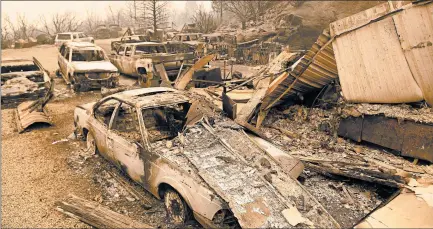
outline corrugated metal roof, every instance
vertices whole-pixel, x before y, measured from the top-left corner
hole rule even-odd
[[[283,100],[298,93],[306,93],[317,88],[321,88],[332,81],[333,79],[337,78],[337,69],[332,46],[330,45],[331,41],[329,30],[324,30],[310,50],[304,55],[293,70],[292,72],[288,73],[287,72],[283,73],[272,82],[262,102],[261,110],[267,110],[278,103],[281,100]]]

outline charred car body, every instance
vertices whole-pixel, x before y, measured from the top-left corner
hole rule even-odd
[[[90,36],[87,36],[85,33],[81,32],[63,32],[65,33],[60,33],[55,35],[54,42],[56,46],[59,46],[63,44],[63,43],[72,41],[75,42],[89,42],[94,43],[94,38]]]
[[[138,77],[147,87],[154,86],[159,86],[161,82],[161,76],[156,73],[155,66],[158,64],[163,64],[165,70],[170,81],[174,81],[178,75],[183,63],[194,59],[193,53],[186,53],[172,54],[168,53],[166,48],[162,43],[150,42],[141,42],[137,43],[132,43],[122,44],[115,53],[110,54],[110,61],[118,68],[121,73],[135,77]]]
[[[33,58],[32,60],[24,59],[2,59],[1,66],[1,103],[2,107],[13,107],[24,101],[35,100],[45,95],[50,89],[52,83],[50,79],[49,74],[43,67],[37,59]]]
[[[187,221],[192,214],[202,225],[213,227],[291,227],[283,211],[292,205],[289,197],[305,199],[307,205],[313,206],[308,212],[315,225],[332,226],[331,216],[326,214],[313,200],[306,195],[301,186],[297,184],[295,179],[302,171],[302,163],[281,151],[278,155],[264,152],[258,144],[264,143],[264,139],[251,138],[233,121],[213,112],[211,108],[196,102],[192,102],[188,95],[173,89],[157,87],[124,91],[104,98],[97,102],[79,106],[75,109],[74,118],[77,136],[85,136],[88,149],[101,154],[156,197],[164,200],[170,222],[181,224]],[[272,147],[277,148],[267,141],[265,148]],[[266,172],[268,177],[262,178]]]
[[[203,55],[204,42],[202,41],[201,40],[202,34],[200,33],[180,33],[175,35],[171,41],[167,41],[166,44],[169,51],[169,52],[173,53],[186,52],[196,52],[196,54]]]
[[[76,91],[86,91],[92,88],[101,88],[102,86],[109,87],[114,87],[118,85],[119,75],[117,68],[111,63],[102,48],[91,43],[85,42],[66,42],[59,48],[58,61],[59,69],[57,73],[62,75],[66,82]]]
[[[146,35],[128,35],[130,36],[126,36],[122,37],[120,41],[112,41],[111,44],[111,50],[114,51],[118,51],[118,48],[119,50],[121,44],[130,43],[147,42],[151,41],[150,40],[150,37]]]

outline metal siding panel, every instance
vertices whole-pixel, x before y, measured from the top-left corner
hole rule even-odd
[[[269,89],[266,94],[262,102],[261,109],[263,110],[270,106],[274,106],[278,104],[276,100],[283,100],[294,94],[296,92],[305,93],[322,87],[330,82],[337,77],[337,70],[333,51],[329,43],[323,50],[319,51],[330,39],[329,33],[325,30],[319,37],[316,42],[299,63],[289,75],[283,76],[286,78],[276,83],[279,85]],[[296,76],[300,78],[293,86],[290,91],[286,91],[294,81]],[[310,64],[308,64],[314,56],[316,56],[315,60]],[[305,68],[306,70],[300,75],[299,75]]]
[[[417,102],[423,99],[421,91],[413,78],[401,48],[392,18],[389,17],[356,30],[336,38],[333,44],[338,70],[340,81],[345,99],[350,102],[391,103]]]
[[[414,6],[403,11],[393,16],[394,21],[404,54],[408,63],[413,76],[423,92],[424,99],[433,107],[433,25],[433,3],[421,6]]]

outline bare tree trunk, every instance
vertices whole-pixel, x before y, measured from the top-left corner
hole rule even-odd
[[[156,7],[157,1],[155,0],[152,2],[153,6],[152,10],[153,12],[153,21],[154,35],[156,38],[157,24],[157,5]]]

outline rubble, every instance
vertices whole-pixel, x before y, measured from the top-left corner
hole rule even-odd
[[[16,107],[19,103],[31,100],[36,100],[43,97],[49,92],[52,83],[48,74],[36,58],[31,59],[33,60],[19,59],[2,59],[1,78],[1,102],[2,108],[11,108]]]

